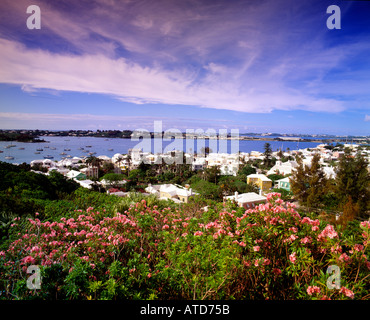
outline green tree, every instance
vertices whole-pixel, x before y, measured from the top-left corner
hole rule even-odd
[[[304,165],[303,160],[301,156],[297,156],[297,160],[298,166],[292,175],[291,179],[291,189],[296,199],[298,199],[301,204],[306,206],[309,208],[317,208],[320,204],[325,193],[327,182],[325,175],[320,166],[319,162],[320,158],[320,154],[315,154],[312,159],[311,166]]]
[[[272,155],[272,149],[270,143],[265,143],[264,148],[264,156],[263,165],[268,168],[272,167],[274,162]]]
[[[210,168],[206,168],[203,172],[202,175],[204,180],[217,184],[219,178],[221,174],[221,172],[219,166],[211,166]]]
[[[348,201],[348,197],[351,197],[352,204],[358,204],[360,215],[364,215],[366,211],[370,209],[370,176],[367,168],[368,164],[366,159],[359,151],[354,158],[349,149],[345,149],[345,153],[341,158],[336,169],[336,192],[342,205],[343,205]]]
[[[256,169],[249,164],[242,166],[239,170],[238,175],[243,175],[248,176],[248,175],[256,173]]]

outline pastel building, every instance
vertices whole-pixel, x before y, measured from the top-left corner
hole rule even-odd
[[[247,176],[247,183],[250,184],[255,184],[262,192],[263,193],[267,193],[272,187],[272,180],[267,177],[263,174],[259,174],[258,173],[254,174],[251,174]]]
[[[246,209],[251,209],[258,205],[262,203],[266,203],[268,199],[264,196],[251,192],[239,194],[236,191],[234,195],[225,197],[226,200],[230,200],[235,201],[238,205],[239,207],[243,207]]]

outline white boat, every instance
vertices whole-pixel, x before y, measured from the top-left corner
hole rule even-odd
[[[14,158],[15,157],[9,156],[5,156],[5,160],[13,160]]]
[[[54,157],[50,155],[46,155],[48,156],[44,156],[44,159],[53,159]]]

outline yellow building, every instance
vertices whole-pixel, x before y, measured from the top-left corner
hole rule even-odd
[[[247,183],[250,184],[254,184],[264,193],[268,192],[272,187],[272,180],[267,177],[263,174],[252,174],[247,176]]]

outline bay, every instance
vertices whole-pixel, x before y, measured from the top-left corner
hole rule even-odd
[[[90,152],[94,152],[94,156],[104,155],[110,157],[117,153],[126,154],[130,148],[134,148],[143,144],[139,141],[134,141],[130,139],[90,137],[77,137],[69,136],[65,137],[57,136],[44,136],[40,137],[48,142],[41,143],[32,143],[0,141],[0,150],[4,152],[0,154],[0,161],[19,164],[24,162],[29,163],[33,160],[37,160],[44,159],[45,156],[51,156],[53,161],[57,161],[62,159],[69,155],[71,157],[88,157]],[[200,141],[189,139],[183,139],[166,141],[159,139],[150,139],[150,144],[143,150],[154,153],[172,150],[175,148],[191,153],[195,151],[199,152],[202,146],[209,146],[213,152],[224,152],[231,153],[237,150],[248,153],[255,151],[263,152],[265,143],[269,142],[274,152],[281,148],[285,152],[287,148],[294,150],[309,148],[314,148],[322,142],[304,142],[280,141],[274,141],[218,140],[204,140],[204,145]],[[14,157],[14,159],[4,159],[8,156]],[[14,146],[6,148],[9,144]],[[37,151],[37,149],[42,149],[42,151]],[[41,152],[36,155],[35,152]]]

